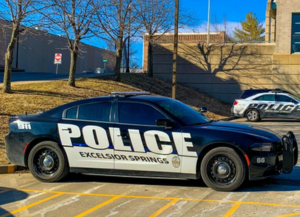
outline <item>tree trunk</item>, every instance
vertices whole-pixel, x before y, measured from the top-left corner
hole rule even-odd
[[[116,81],[121,81],[120,71],[122,58],[123,41],[123,37],[119,35],[117,45],[116,57],[116,61],[115,76]]]
[[[148,75],[149,77],[153,77],[153,47],[152,42],[152,38],[150,35],[149,39],[148,50]]]
[[[74,49],[72,50],[70,50],[70,65],[69,76],[68,85],[74,87],[75,87],[75,79],[77,63],[79,47],[77,46],[79,46],[79,42],[78,41],[74,43]]]
[[[18,33],[19,24],[14,24],[13,26],[10,43],[9,44],[6,51],[5,56],[5,66],[4,70],[3,87],[3,93],[10,93],[11,91],[11,75],[12,67],[14,52],[15,47],[19,31]]]

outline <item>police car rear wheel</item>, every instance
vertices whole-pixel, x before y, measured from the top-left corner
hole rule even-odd
[[[255,122],[259,121],[260,120],[260,116],[258,111],[256,109],[252,109],[248,111],[246,115],[248,121]]]
[[[33,148],[29,154],[28,159],[28,166],[30,171],[35,178],[41,181],[46,182],[55,182],[60,180],[66,177],[69,172],[69,168],[68,163],[64,154],[56,142],[46,141],[38,144]]]
[[[245,163],[241,158],[236,152],[236,151],[230,148],[226,147],[219,147],[213,149],[207,153],[204,157],[202,161],[200,171],[201,169],[201,175],[204,182],[207,186],[217,191],[232,191],[238,188],[245,181],[246,175],[246,167]]]

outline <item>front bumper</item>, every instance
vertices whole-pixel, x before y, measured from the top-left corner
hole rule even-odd
[[[281,142],[275,148],[274,152],[258,152],[252,156],[251,161],[249,167],[249,180],[257,180],[278,175],[282,173],[288,174],[292,172],[293,168],[297,163],[298,157],[298,145],[295,137],[293,132],[289,132],[281,138]]]

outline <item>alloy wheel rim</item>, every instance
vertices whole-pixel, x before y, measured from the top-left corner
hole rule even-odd
[[[53,150],[47,149],[42,149],[37,152],[34,157],[34,162],[33,162],[35,170],[39,175],[48,176],[52,176],[57,172],[59,165],[59,159],[57,155]]]
[[[210,180],[214,183],[221,185],[226,185],[230,184],[235,181],[236,177],[236,166],[234,162],[227,156],[223,155],[217,155],[213,157],[212,157],[209,162],[207,166],[208,176]]]

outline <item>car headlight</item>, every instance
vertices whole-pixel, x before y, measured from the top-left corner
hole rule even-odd
[[[255,143],[251,145],[251,149],[254,151],[256,151],[269,152],[273,150],[273,144],[271,143]]]

